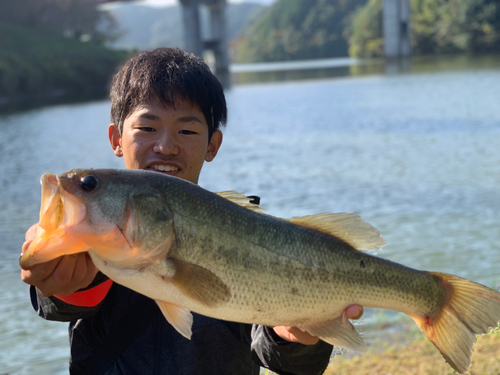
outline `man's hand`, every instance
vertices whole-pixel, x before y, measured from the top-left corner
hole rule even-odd
[[[292,342],[297,342],[306,345],[315,345],[319,341],[319,337],[312,336],[308,333],[303,331],[296,327],[282,326],[277,326],[273,328],[276,334],[285,340]],[[345,312],[347,319],[359,319],[363,314],[363,307],[359,305],[351,305],[346,308]]]
[[[21,278],[25,283],[36,286],[44,296],[48,297],[55,294],[68,295],[72,294],[80,289],[87,287],[94,279],[98,271],[87,252],[78,254],[66,255],[45,263],[38,264],[28,269],[21,269]],[[26,251],[30,244],[35,239],[38,224],[35,224],[26,232],[25,241],[22,247],[22,254]]]

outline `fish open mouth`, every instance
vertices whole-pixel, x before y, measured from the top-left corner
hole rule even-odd
[[[42,189],[42,194],[40,216],[39,226],[47,232],[51,233],[57,229],[63,221],[64,213],[64,204],[62,200],[62,196],[57,178],[55,175],[48,173],[43,175],[41,179]]]
[[[20,264],[22,268],[27,269],[37,264],[49,261],[63,255],[81,252],[83,247],[89,247],[73,239],[69,239],[65,229],[73,225],[81,219],[85,212],[84,206],[78,203],[67,194],[62,187],[57,176],[53,174],[47,173],[41,177],[42,192],[41,197],[41,206],[37,231],[35,238],[26,251],[21,255]]]

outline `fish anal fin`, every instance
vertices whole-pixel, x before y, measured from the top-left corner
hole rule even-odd
[[[200,266],[184,261],[176,259],[167,259],[166,261],[170,263],[170,267],[174,269],[174,274],[170,279],[173,284],[183,293],[190,298],[208,307],[215,307],[227,302],[231,297],[230,291],[226,284],[217,276],[212,272]]]
[[[243,193],[239,193],[233,190],[232,191],[218,192],[217,195],[226,199],[238,205],[246,208],[258,213],[262,213],[262,208],[258,204],[254,203],[255,197],[248,197]]]
[[[346,318],[345,313],[340,317],[331,321],[325,322],[322,324],[311,327],[299,327],[303,330],[314,336],[318,337],[322,340],[332,345],[355,351],[364,352],[367,350],[366,344],[349,320]]]
[[[167,302],[163,301],[155,300],[166,319],[180,334],[188,339],[191,339],[192,333],[193,316],[190,311],[177,305]]]
[[[291,223],[311,228],[334,236],[347,243],[357,250],[362,250],[379,249],[386,244],[385,240],[381,237],[380,233],[376,228],[362,220],[359,216],[353,214],[341,213],[324,213],[313,215],[297,218],[289,219]]]
[[[439,309],[424,316],[409,314],[430,341],[434,344],[453,369],[460,374],[466,374],[469,370],[473,345],[476,339],[476,334],[483,334],[488,332],[491,327],[496,327],[500,318],[500,292],[494,290],[482,285],[453,275],[430,272],[434,277],[442,283],[445,293],[443,306]]]

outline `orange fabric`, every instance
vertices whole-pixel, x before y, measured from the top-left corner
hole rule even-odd
[[[56,294],[55,297],[64,302],[72,305],[86,307],[93,307],[99,304],[106,296],[113,283],[114,282],[110,279],[105,282],[91,289],[79,292],[76,292],[68,296]]]

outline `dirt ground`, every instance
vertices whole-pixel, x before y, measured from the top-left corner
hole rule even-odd
[[[437,349],[416,329],[405,333],[401,332],[376,339],[372,339],[367,352],[363,354],[348,352],[333,357],[324,375],[451,375],[456,374],[446,362]],[[500,375],[500,328],[488,334],[479,336],[474,346],[470,375]],[[261,370],[261,375],[271,375],[275,373],[268,370]]]
[[[395,340],[394,344],[388,345],[382,350],[369,350],[361,355],[344,355],[334,357],[324,375],[347,375],[351,374],[362,375],[451,375],[455,373],[434,346],[425,337],[419,337],[409,344]],[[478,336],[477,340],[474,346],[470,375],[500,375],[500,332],[496,331],[487,335]]]

